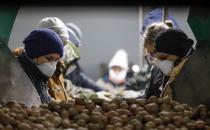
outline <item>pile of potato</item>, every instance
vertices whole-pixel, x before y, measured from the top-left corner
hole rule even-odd
[[[205,105],[200,105],[193,108],[186,104],[182,104],[176,101],[171,101],[168,99],[158,98],[153,96],[148,99],[123,99],[117,98],[110,101],[106,101],[99,98],[95,98],[90,101],[85,100],[81,98],[77,98],[73,101],[63,102],[58,103],[56,102],[52,102],[48,104],[43,104],[38,107],[34,107],[29,108],[22,104],[12,101],[0,107],[0,130],[53,130],[57,129],[60,130],[64,129],[69,130],[135,130],[210,130],[210,112]]]

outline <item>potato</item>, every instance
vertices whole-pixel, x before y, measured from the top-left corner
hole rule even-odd
[[[199,120],[194,123],[195,124],[195,128],[198,129],[204,129],[205,127],[205,122],[201,120]]]
[[[62,101],[62,102],[59,103],[59,104],[61,107],[61,109],[66,109],[67,110],[75,105],[71,102]]]
[[[146,105],[145,106],[145,110],[149,112],[150,113],[152,113],[157,114],[159,111],[159,106],[155,103],[150,103]]]
[[[162,116],[160,117],[164,124],[166,124],[170,123],[172,119],[170,117],[166,117]]]
[[[129,110],[125,109],[116,109],[116,112],[120,115],[124,115],[131,116],[132,114]]]
[[[85,105],[85,102],[84,98],[75,98],[75,105]]]
[[[49,103],[48,102],[48,107],[50,110],[54,110],[55,106],[59,104],[58,103],[54,101],[53,101]]]
[[[119,117],[114,116],[114,117],[111,118],[110,121],[111,124],[114,124],[118,122],[123,123],[123,120]]]
[[[7,126],[5,125],[9,125],[12,119],[11,118],[8,114],[4,113],[1,111],[0,114],[0,122],[1,124]]]
[[[123,109],[128,109],[129,108],[129,104],[128,106],[127,102],[123,101],[122,104],[121,102],[119,107]]]
[[[107,125],[106,126],[105,130],[114,130],[115,129],[114,125],[109,124]]]
[[[0,130],[4,130],[5,129],[3,125],[1,123],[0,125]]]
[[[166,104],[164,103],[160,105],[160,111],[171,111],[171,105],[170,104]]]
[[[43,104],[39,105],[39,107],[44,109],[48,109],[48,104]]]
[[[83,108],[82,113],[86,114],[90,114],[90,110],[86,109],[84,109]]]
[[[30,115],[36,117],[37,117],[41,116],[40,111],[40,109],[36,108],[34,108],[34,110],[33,108],[29,114]]]
[[[114,128],[116,129],[117,128],[122,128],[122,123],[120,122],[118,122],[114,124]]]
[[[125,124],[129,121],[129,119],[127,115],[122,115],[121,114],[120,119],[122,119],[122,123]]]
[[[78,119],[82,119],[86,122],[89,121],[90,118],[89,115],[88,115],[84,113],[80,114],[78,117]]]
[[[25,123],[20,123],[18,126],[18,130],[32,130],[32,128],[29,124]]]
[[[102,110],[106,112],[113,110],[116,110],[118,108],[116,104],[115,103],[111,103],[111,104],[107,102],[104,102],[102,106]]]
[[[71,127],[69,128],[78,129],[79,128],[78,124],[74,123],[70,124]]]
[[[198,107],[197,105],[197,110],[198,108],[200,118],[204,120],[207,118],[208,114],[208,110],[206,106],[202,104],[201,103]]]
[[[74,118],[75,116],[79,114],[77,110],[74,108],[70,108],[68,109],[69,115],[70,118]]]
[[[151,121],[153,122],[158,126],[163,125],[163,123],[162,119],[158,118],[155,118]]]
[[[97,124],[89,123],[88,125],[88,129],[91,130],[101,130],[101,128],[99,124]]]
[[[135,115],[135,118],[139,120],[139,121],[143,121],[144,116],[149,113],[146,111],[139,111],[141,112],[137,112],[139,113]]]
[[[8,102],[4,105],[9,108],[21,109],[23,107],[19,104],[21,103],[18,103],[14,100],[12,100]]]
[[[147,104],[152,103],[157,103],[158,102],[158,98],[155,96],[150,96],[147,100],[146,102]]]
[[[48,130],[44,127],[45,126],[41,124],[31,123],[31,125],[33,129],[42,130]]]
[[[143,128],[143,124],[138,120],[137,119],[133,119],[128,122],[133,125],[134,129],[135,130],[141,130]]]
[[[146,103],[147,102],[143,99],[136,99],[136,104],[139,106],[144,107],[144,106]]]
[[[24,120],[24,116],[23,115],[18,113],[19,114],[16,114],[15,120],[23,121]]]
[[[124,128],[124,130],[133,130],[134,128],[133,127],[131,128],[130,126],[126,125],[122,128]],[[131,126],[132,126],[132,125],[131,124]]]
[[[186,122],[186,127],[190,130],[194,130],[195,129],[195,125],[193,123],[189,122],[187,124]]]
[[[170,123],[165,127],[168,128],[171,130],[175,130],[176,128],[176,126]]]
[[[85,105],[87,109],[92,110],[96,107],[95,103],[93,102],[89,102],[85,101]]]
[[[40,123],[40,124],[47,119],[44,117],[38,117],[36,118],[35,118],[34,122],[36,123]]]
[[[156,127],[154,122],[150,121],[146,123],[143,128],[145,129],[143,130],[150,130]]]
[[[184,116],[186,116],[190,118],[193,116],[193,112],[189,110],[184,110],[184,114],[183,112]]]
[[[100,123],[102,121],[99,115],[92,115],[90,118],[90,122],[93,123]]]
[[[148,122],[153,120],[154,118],[155,117],[149,114],[146,114],[143,118],[144,122]]]
[[[98,98],[93,98],[92,101],[97,105],[101,106],[104,101],[104,99]]]
[[[130,105],[129,109],[132,113],[136,113],[138,106],[137,104],[133,104],[131,105]]]
[[[180,105],[175,105],[177,106],[174,106],[173,110],[176,112],[180,112],[184,111],[184,106]]]
[[[80,127],[76,130],[87,130],[89,129],[82,127]]]
[[[77,126],[84,127],[86,124],[85,120],[81,119],[80,119],[75,122],[79,125]]]
[[[158,129],[159,130],[166,130],[166,127],[163,125],[161,125],[157,127]]]
[[[134,104],[136,103],[136,99],[134,98],[127,98],[126,100],[129,105]]]
[[[56,126],[49,121],[46,120],[42,122],[43,125],[48,128],[53,127],[54,127]]]
[[[60,116],[62,119],[68,119],[70,116],[69,112],[66,110],[62,110]]]
[[[13,125],[6,125],[5,130],[13,130],[15,129],[11,126]]]

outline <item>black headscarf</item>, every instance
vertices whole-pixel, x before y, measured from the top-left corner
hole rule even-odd
[[[161,52],[175,55],[179,57],[180,58],[184,57],[189,54],[187,53],[193,52],[193,50],[192,46],[194,42],[192,39],[188,38],[188,37],[182,30],[174,29],[168,29],[159,33],[155,40],[156,45],[155,46],[157,52]]]

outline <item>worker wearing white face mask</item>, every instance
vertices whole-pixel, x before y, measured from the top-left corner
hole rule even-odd
[[[125,84],[127,80],[126,75],[127,77],[128,67],[128,61],[127,52],[125,50],[121,49],[117,51],[111,60],[108,66],[109,68],[109,73],[103,77],[99,79],[98,78],[97,84],[102,88],[112,94],[112,96],[116,96],[116,94],[120,93],[125,90]]]
[[[192,39],[188,38],[188,37],[183,31],[175,29],[168,29],[163,31],[158,34],[155,40],[155,50],[152,55],[153,63],[155,67],[154,68],[151,73],[150,85],[148,87],[145,92],[145,96],[148,97],[154,95],[158,97],[159,97],[167,82],[172,78],[174,79],[177,74],[174,70],[177,68],[177,72],[183,67],[178,67],[179,66],[184,62],[185,62],[187,57],[188,59],[191,54],[192,54],[194,49],[192,47],[193,43],[194,43]]]
[[[65,25],[62,20],[57,17],[46,17],[42,19],[41,19],[38,25],[39,28],[47,28],[52,30],[58,34],[58,35],[61,39],[64,45],[64,53],[62,59],[61,58],[53,68],[56,69],[56,70],[52,77],[48,80],[49,94],[57,101],[66,101],[71,98],[67,95],[65,88],[64,78],[63,73],[65,69],[67,63],[75,59],[75,54],[73,50],[73,48],[70,43],[68,43],[69,36]],[[47,67],[45,66],[38,66],[41,68],[46,70],[44,71],[47,71]],[[48,72],[50,73],[49,70]]]
[[[63,42],[55,32],[49,29],[44,28],[42,29],[38,29],[33,31],[25,38],[23,42],[24,44],[24,48],[20,49],[18,47],[19,51],[19,52],[14,53],[17,57],[17,58],[24,70],[26,74],[27,74],[35,88],[40,98],[42,103],[48,103],[54,99],[49,95],[47,82],[49,79],[54,73],[56,69],[57,62],[63,55]]]
[[[54,75],[50,78],[48,83],[50,95],[56,99],[56,101],[65,101],[69,99],[75,95],[72,89],[77,90],[78,86],[79,86],[92,89],[96,91],[100,91],[100,90],[93,80],[89,80],[91,79],[84,75],[79,68],[77,60],[78,61],[80,58],[80,51],[79,47],[81,44],[81,40],[82,34],[78,26],[72,23],[69,23],[65,25],[63,21],[57,17],[46,17],[42,19],[41,19],[38,25],[40,29],[41,28],[48,28],[56,32],[62,40],[64,44],[64,53],[62,59],[58,61]],[[65,80],[64,76],[66,76]]]

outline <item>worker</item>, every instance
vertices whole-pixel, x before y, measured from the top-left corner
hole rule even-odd
[[[193,43],[194,43],[192,39],[188,38],[188,37],[182,30],[174,29],[170,28],[162,31],[158,34],[154,41],[155,43],[155,48],[151,54],[150,52],[151,58],[152,56],[153,64],[159,69],[153,69],[151,73],[150,85],[146,88],[145,93],[145,97],[149,97],[153,95],[159,97],[164,89],[164,87],[167,85],[165,84],[170,85],[177,75],[187,60],[192,54],[194,50],[192,47]]]
[[[62,59],[60,59],[57,64],[56,66],[56,70],[52,77],[50,78],[48,82],[49,92],[52,97],[56,99],[55,100],[59,102],[62,101],[66,101],[72,98],[68,95],[67,94],[65,88],[63,73],[63,71],[65,67],[65,65]],[[50,29],[58,34],[58,35],[61,39],[65,47],[66,43],[66,42],[68,38],[69,37],[66,29],[65,30],[65,25],[59,18],[55,17],[45,17],[40,20],[38,24],[38,28],[46,28]],[[64,56],[65,54],[65,48],[64,49]]]
[[[74,97],[74,93],[72,93],[74,87],[76,90],[79,85],[75,83],[73,79],[64,78],[64,76],[71,73],[76,69],[76,65],[75,65],[80,58],[80,51],[78,47],[81,44],[80,39],[73,30],[71,30],[66,26],[62,20],[56,17],[47,17],[40,20],[39,24],[39,28],[48,28],[54,31],[59,35],[62,40],[64,44],[64,54],[62,58],[58,63],[59,63],[57,69],[57,75],[56,72],[51,80],[49,80],[49,84],[51,95],[60,95],[55,99],[65,100],[70,98],[66,96]],[[75,70],[76,73],[74,75],[74,79],[80,78],[81,79],[75,81],[84,83],[83,82],[80,77],[83,76],[82,74],[76,71]],[[101,90],[95,85],[95,86],[90,89],[97,91]],[[80,87],[88,87],[90,86],[84,85],[80,85]]]
[[[50,77],[52,77],[56,69],[56,66],[58,61],[63,55],[63,43],[59,36],[53,31],[49,29],[44,28],[42,29],[38,29],[34,30],[25,38],[23,42],[24,44],[24,49],[20,51],[16,51],[19,52],[16,56],[21,65],[35,87],[35,88],[39,95],[42,103],[48,103],[54,100],[49,94],[48,89],[47,81],[48,81]]]
[[[84,88],[90,89],[95,91],[96,92],[102,91],[102,89],[96,84],[94,80],[93,80],[84,73],[79,64],[78,61],[80,57],[80,46],[82,46],[82,33],[80,28],[76,24],[72,23],[66,23],[66,26],[68,30],[69,38],[70,43],[72,43],[72,45],[75,51],[73,52],[76,52],[77,56],[73,56],[78,60],[73,60],[75,61],[71,62],[66,63],[65,79],[69,80],[75,85]],[[72,69],[73,66],[76,69]]]
[[[109,63],[108,66],[109,71],[108,74],[102,77],[97,80],[97,84],[106,91],[110,93],[113,98],[119,94],[120,94],[126,89],[125,85],[127,80],[127,73],[129,68],[128,67],[128,58],[127,53],[124,49],[121,49],[117,50],[112,58]]]

